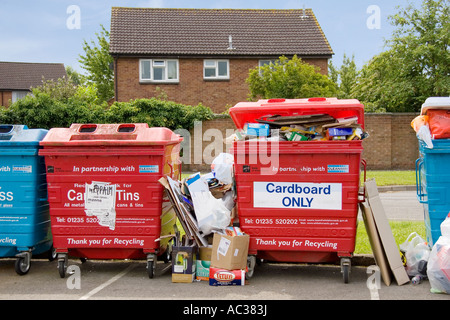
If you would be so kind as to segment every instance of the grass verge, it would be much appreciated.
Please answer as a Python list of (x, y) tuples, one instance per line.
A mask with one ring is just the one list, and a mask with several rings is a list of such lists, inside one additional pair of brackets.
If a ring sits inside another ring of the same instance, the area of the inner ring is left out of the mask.
[[(426, 239), (426, 233), (424, 223), (420, 221), (389, 221), (394, 238), (398, 246), (403, 243), (411, 233), (416, 232), (424, 239)], [(363, 221), (359, 221), (357, 228), (356, 241), (355, 250), (354, 254), (373, 254), (369, 239)]]
[[(376, 182), (377, 186), (398, 185), (416, 185), (416, 180), (415, 171), (411, 170), (389, 171), (370, 170), (366, 172), (366, 179), (374, 178)], [(361, 174), (361, 183), (364, 179), (364, 174)]]

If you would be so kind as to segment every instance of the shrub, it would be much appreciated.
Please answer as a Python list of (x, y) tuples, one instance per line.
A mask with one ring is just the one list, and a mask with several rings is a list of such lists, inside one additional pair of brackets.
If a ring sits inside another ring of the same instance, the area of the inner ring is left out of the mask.
[(160, 100), (155, 98), (130, 100), (129, 102), (116, 102), (109, 106), (106, 102), (100, 103), (98, 97), (97, 91), (94, 85), (73, 87), (70, 81), (66, 80), (45, 84), (32, 90), (32, 94), (12, 104), (8, 109), (0, 107), (0, 123), (24, 124), (31, 128), (38, 128), (49, 129), (53, 127), (68, 127), (73, 123), (148, 123), (150, 127), (166, 127), (173, 130), (182, 128), (189, 129), (194, 126), (194, 121), (203, 121), (212, 119), (213, 115), (211, 109), (200, 104), (196, 106), (185, 105), (169, 101)]

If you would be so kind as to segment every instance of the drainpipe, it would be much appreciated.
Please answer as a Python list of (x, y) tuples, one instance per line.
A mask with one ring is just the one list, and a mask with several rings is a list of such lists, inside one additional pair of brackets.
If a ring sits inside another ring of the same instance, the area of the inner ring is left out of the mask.
[(118, 85), (117, 81), (118, 77), (117, 76), (117, 69), (118, 71), (117, 65), (118, 59), (118, 55), (115, 55), (114, 60), (114, 85), (115, 97), (115, 101), (119, 102), (118, 97)]

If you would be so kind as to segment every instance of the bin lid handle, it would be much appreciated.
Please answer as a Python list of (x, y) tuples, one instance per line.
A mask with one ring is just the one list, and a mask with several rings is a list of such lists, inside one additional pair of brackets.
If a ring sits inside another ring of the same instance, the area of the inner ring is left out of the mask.
[(11, 133), (14, 127), (13, 125), (0, 125), (0, 134), (7, 134)]
[(95, 124), (83, 124), (85, 125), (81, 125), (78, 131), (81, 133), (91, 133), (97, 130), (97, 125)]

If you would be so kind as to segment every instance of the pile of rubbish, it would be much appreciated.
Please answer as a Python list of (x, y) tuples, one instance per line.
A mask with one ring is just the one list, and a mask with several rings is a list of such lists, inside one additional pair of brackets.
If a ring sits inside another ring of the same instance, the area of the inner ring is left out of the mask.
[(443, 293), (450, 294), (450, 212), (446, 219), (442, 222), (440, 227), (441, 231), (441, 235), (436, 242), (431, 248), (424, 239), (422, 239), (416, 232), (411, 233), (404, 243), (400, 245), (400, 250), (403, 256), (406, 271), (413, 284), (418, 284), (424, 279), (428, 279), (431, 286), (431, 292), (436, 293)]
[(164, 177), (160, 179), (160, 183), (166, 188), (169, 198), (176, 212), (182, 227), (185, 232), (185, 239), (184, 244), (188, 244), (190, 240), (194, 241), (198, 246), (203, 246), (208, 245), (208, 236), (210, 236), (215, 232), (225, 232), (226, 227), (230, 226), (234, 217), (235, 195), (233, 188), (232, 171), (234, 161), (232, 154), (222, 153), (215, 158), (211, 166), (212, 170), (210, 173), (202, 175), (199, 172), (192, 175), (179, 181), (174, 180), (169, 177)]
[(418, 139), (422, 140), (428, 148), (432, 149), (434, 147), (433, 140), (438, 139), (450, 139), (450, 97), (431, 97), (426, 100), (421, 109), (421, 114), (413, 119), (411, 122), (412, 127), (416, 133)]
[(232, 154), (222, 153), (212, 161), (211, 172), (203, 175), (195, 173), (179, 181), (174, 180), (169, 177), (163, 177), (159, 181), (164, 187), (183, 230), (184, 234), (181, 234), (181, 230), (175, 230), (175, 242), (172, 250), (172, 282), (191, 282), (195, 279), (200, 280), (208, 280), (212, 286), (233, 285), (244, 285), (247, 266), (247, 260), (249, 236), (242, 232), (239, 227), (232, 226), (236, 217), (235, 196), (232, 173), (234, 161)]
[(246, 123), (244, 128), (227, 138), (227, 142), (249, 140), (288, 141), (319, 141), (342, 140), (346, 141), (357, 140), (362, 140), (368, 137), (368, 133), (363, 130), (358, 122), (358, 116), (343, 118), (335, 118), (327, 114), (314, 114), (310, 115), (284, 116), (277, 115), (258, 118), (255, 123)]

